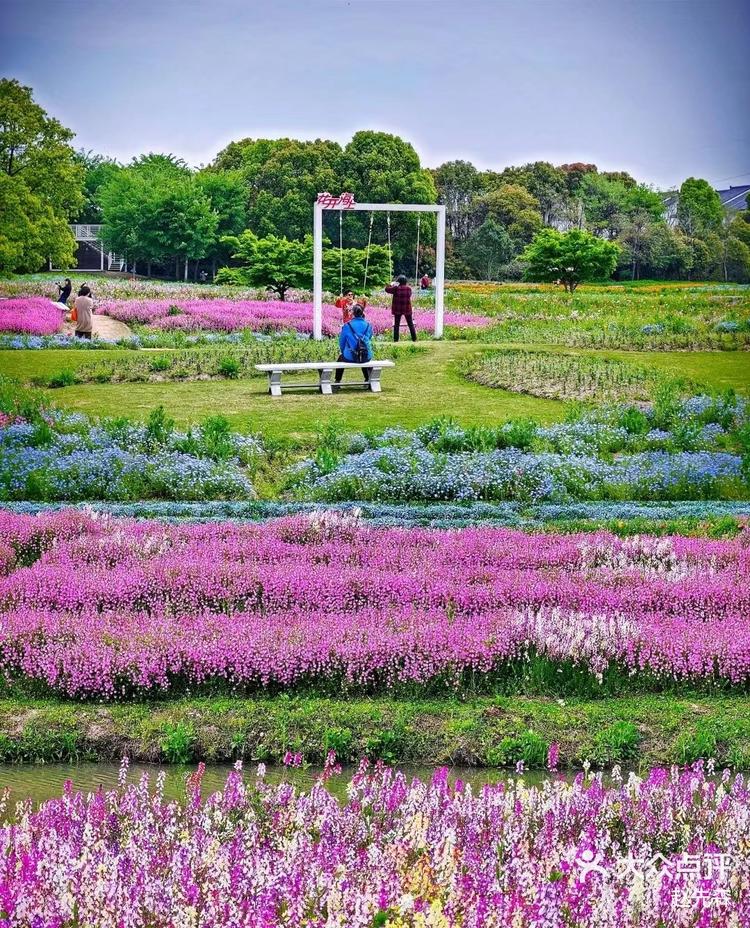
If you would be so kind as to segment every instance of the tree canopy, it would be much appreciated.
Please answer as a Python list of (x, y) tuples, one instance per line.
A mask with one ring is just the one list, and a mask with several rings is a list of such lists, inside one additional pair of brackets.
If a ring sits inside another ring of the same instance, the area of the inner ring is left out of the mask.
[(621, 248), (615, 243), (601, 239), (584, 230), (573, 230), (563, 233), (547, 227), (539, 232), (532, 243), (526, 247), (521, 257), (526, 262), (525, 279), (540, 282), (560, 282), (568, 292), (574, 292), (581, 282), (608, 278), (615, 269)]
[(72, 263), (74, 255), (74, 239), (66, 223), (83, 205), (83, 171), (70, 144), (74, 134), (34, 102), (31, 89), (14, 80), (2, 79), (0, 83), (0, 175), (2, 182), (0, 209), (3, 240), (0, 244), (0, 270), (6, 272), (36, 270), (48, 259), (64, 267)]

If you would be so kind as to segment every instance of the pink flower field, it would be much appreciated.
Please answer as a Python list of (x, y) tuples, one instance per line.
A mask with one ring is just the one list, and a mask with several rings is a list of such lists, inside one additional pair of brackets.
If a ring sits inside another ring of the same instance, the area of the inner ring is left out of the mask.
[[(97, 311), (127, 324), (140, 323), (164, 330), (214, 330), (230, 332), (245, 329), (265, 332), (291, 330), (312, 335), (313, 319), (313, 305), (308, 302), (293, 302), (214, 299), (195, 299), (186, 301), (150, 300), (104, 301), (98, 305)], [(368, 306), (366, 315), (377, 335), (392, 328), (392, 316), (388, 307)], [(459, 327), (479, 327), (489, 324), (490, 320), (484, 317), (446, 312), (444, 319), (445, 325)], [(328, 336), (337, 335), (341, 327), (341, 311), (329, 303), (323, 306), (323, 332)], [(434, 313), (418, 310), (414, 312), (415, 324), (418, 330), (432, 331), (434, 324)]]
[(60, 331), (63, 326), (63, 311), (48, 299), (41, 297), (23, 297), (4, 300), (0, 300), (0, 332), (17, 333), (36, 335), (50, 335)]
[(51, 691), (82, 697), (119, 698), (131, 694), (212, 684), (228, 691), (313, 686), (324, 691), (380, 692), (410, 686), (452, 691), (467, 686), (482, 687), (482, 679), (515, 679), (533, 661), (586, 675), (594, 683), (615, 672), (626, 686), (673, 683), (744, 685), (750, 678), (750, 550), (742, 540), (619, 538), (611, 535), (531, 536), (515, 530), (488, 528), (460, 530), (372, 528), (344, 518), (293, 517), (259, 525), (224, 523), (180, 526), (112, 519), (70, 510), (38, 517), (1, 514), (0, 667), (8, 680), (36, 681)]
[(331, 757), (324, 772), (307, 793), (286, 782), (272, 786), (262, 765), (248, 777), (239, 766), (229, 774), (223, 791), (201, 796), (202, 768), (188, 778), (183, 802), (167, 801), (161, 780), (126, 784), (128, 766), (123, 764), (119, 788), (82, 794), (67, 784), (61, 796), (34, 810), (30, 801), (17, 806), (15, 821), (0, 826), (0, 920), (4, 928), (354, 928), (742, 928), (750, 923), (750, 792), (743, 776), (713, 777), (698, 764), (684, 771), (655, 769), (643, 777), (615, 778), (609, 787), (599, 777), (551, 780), (542, 787), (528, 787), (521, 778), (475, 790), (439, 769), (428, 783), (364, 761), (349, 783), (346, 800), (338, 801), (324, 786), (336, 770)]

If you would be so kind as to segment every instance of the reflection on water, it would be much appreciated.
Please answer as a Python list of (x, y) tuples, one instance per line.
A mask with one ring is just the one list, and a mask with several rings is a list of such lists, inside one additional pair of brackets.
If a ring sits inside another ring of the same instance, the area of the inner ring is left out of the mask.
[[(8, 812), (12, 814), (15, 803), (30, 798), (36, 803), (60, 796), (65, 781), (71, 779), (76, 790), (90, 792), (101, 786), (107, 789), (117, 786), (120, 765), (104, 763), (75, 764), (0, 765), (0, 789), (9, 788), (11, 792)], [(176, 800), (184, 796), (185, 777), (196, 770), (196, 765), (185, 767), (150, 764), (132, 764), (129, 769), (128, 783), (136, 783), (144, 773), (149, 773), (152, 783), (161, 769), (166, 772), (165, 795)], [(267, 766), (266, 777), (267, 782), (277, 783), (283, 780), (294, 783), (300, 789), (309, 789), (320, 772), (320, 768), (299, 769)], [(455, 767), (450, 769), (452, 779), (459, 778), (476, 787), (509, 779), (509, 771)], [(203, 783), (203, 795), (222, 789), (231, 765), (207, 765)], [(344, 767), (341, 775), (330, 779), (326, 787), (340, 799), (345, 798), (347, 785), (356, 767)], [(408, 778), (416, 777), (428, 782), (436, 767), (400, 767)], [(524, 782), (530, 785), (543, 783), (550, 775), (542, 771), (534, 771), (523, 775)], [(246, 779), (255, 778), (256, 764), (247, 764), (243, 768)]]

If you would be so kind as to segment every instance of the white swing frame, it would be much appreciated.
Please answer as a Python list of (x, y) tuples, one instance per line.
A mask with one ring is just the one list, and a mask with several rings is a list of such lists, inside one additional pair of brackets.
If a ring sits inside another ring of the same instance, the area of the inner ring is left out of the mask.
[(323, 210), (345, 212), (353, 211), (372, 212), (402, 212), (433, 213), (437, 214), (436, 258), (435, 277), (433, 282), (435, 293), (435, 314), (434, 337), (441, 338), (443, 333), (445, 275), (445, 253), (446, 209), (445, 205), (410, 204), (356, 203), (342, 207), (338, 205), (328, 206), (319, 202), (314, 202), (314, 246), (313, 253), (314, 289), (314, 305), (313, 336), (315, 340), (322, 340), (323, 270)]

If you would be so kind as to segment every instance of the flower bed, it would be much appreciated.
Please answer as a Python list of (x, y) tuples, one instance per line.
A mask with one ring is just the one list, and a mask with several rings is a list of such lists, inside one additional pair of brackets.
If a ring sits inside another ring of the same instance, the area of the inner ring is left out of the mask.
[(0, 513), (3, 573), (0, 579), (0, 665), (8, 679), (68, 695), (113, 698), (202, 685), (229, 691), (312, 686), (325, 692), (390, 690), (396, 688), (447, 690), (533, 686), (582, 693), (672, 685), (745, 685), (749, 678), (750, 550), (741, 540), (615, 538), (609, 535), (532, 536), (506, 529), (466, 529), (459, 533), (421, 529), (375, 529), (360, 525), (356, 517), (320, 514), (255, 525), (220, 524), (168, 526), (162, 523), (122, 521), (70, 511), (34, 517)]
[(63, 322), (63, 312), (61, 308), (54, 304), (49, 299), (28, 297), (14, 299), (0, 300), (0, 332), (24, 333), (38, 336), (51, 335), (61, 330)]
[[(736, 535), (750, 520), (750, 501), (686, 501), (655, 503), (639, 502), (617, 503), (606, 502), (526, 505), (515, 503), (441, 503), (411, 504), (358, 502), (334, 504), (253, 500), (196, 502), (148, 501), (79, 504), (80, 509), (118, 517), (159, 520), (169, 522), (209, 522), (213, 521), (258, 522), (301, 513), (350, 513), (368, 524), (392, 527), (412, 527), (453, 528), (487, 526), (515, 527), (536, 530), (544, 528), (567, 531), (570, 526), (577, 526), (576, 531), (606, 529), (619, 534), (692, 534), (713, 537), (712, 532)], [(43, 503), (24, 501), (3, 503), (4, 508), (15, 513), (34, 515), (70, 507), (69, 503)]]
[(375, 501), (448, 500), (462, 501), (505, 500), (535, 503), (549, 501), (613, 499), (662, 500), (723, 498), (727, 491), (739, 497), (747, 494), (741, 457), (723, 452), (642, 452), (607, 461), (591, 456), (525, 453), (514, 449), (488, 452), (461, 452), (449, 455), (436, 454), (424, 449), (384, 448), (347, 456), (332, 472), (323, 472), (316, 460), (304, 465), (297, 472), (303, 498), (328, 501), (361, 500)]
[[(201, 768), (189, 778), (183, 803), (166, 801), (162, 781), (127, 786), (86, 796), (66, 786), (63, 796), (33, 811), (28, 804), (20, 808), (17, 822), (0, 827), (0, 901), (6, 926), (89, 924), (103, 927), (199, 924), (205, 928), (239, 925), (258, 928), (337, 925), (349, 928), (540, 928), (663, 928), (738, 928), (750, 919), (750, 868), (746, 851), (750, 836), (750, 791), (742, 776), (710, 778), (699, 765), (681, 772), (657, 770), (606, 787), (598, 776), (528, 788), (519, 780), (475, 790), (439, 770), (428, 784), (380, 766), (370, 771), (364, 763), (349, 785), (347, 801), (339, 803), (319, 782), (306, 794), (287, 783), (268, 785), (261, 766), (254, 781), (245, 783), (239, 768), (230, 774), (223, 791), (201, 799)], [(321, 780), (334, 772), (330, 762)]]
[[(104, 301), (98, 305), (97, 311), (128, 324), (141, 323), (161, 330), (214, 330), (230, 332), (248, 329), (267, 331), (296, 331), (312, 335), (313, 321), (313, 303), (216, 299), (195, 300), (150, 300)], [(393, 325), (391, 310), (378, 306), (369, 306), (366, 314), (376, 334), (387, 332)], [(328, 336), (337, 336), (341, 328), (341, 310), (326, 303), (323, 307), (323, 333)], [(477, 327), (487, 325), (489, 320), (485, 317), (447, 312), (444, 318), (445, 325), (456, 327)], [(414, 321), (417, 328), (424, 331), (432, 331), (434, 324), (434, 313), (415, 310)]]
[[(500, 352), (491, 353), (467, 364), (465, 370), (466, 376), (482, 385), (548, 398), (569, 399), (601, 403), (624, 400), (649, 400), (658, 384), (674, 380), (658, 370), (611, 358), (544, 351), (530, 351), (519, 349), (505, 349)], [(696, 385), (681, 380), (680, 384), (686, 391)]]
[(748, 410), (746, 401), (731, 394), (718, 397), (703, 395), (682, 399), (669, 387), (652, 406), (609, 406), (590, 411), (575, 419), (545, 427), (531, 420), (513, 420), (497, 427), (462, 428), (450, 419), (436, 419), (413, 431), (393, 427), (379, 434), (355, 434), (342, 437), (333, 448), (324, 448), (295, 467), (290, 480), (300, 498), (321, 501), (514, 501), (532, 504), (548, 501), (603, 500), (747, 499), (749, 495), (746, 437)]
[(81, 415), (69, 415), (48, 411), (32, 422), (17, 418), (0, 423), (0, 499), (87, 500), (91, 499), (132, 500), (152, 498), (192, 500), (224, 498), (245, 499), (254, 497), (253, 485), (242, 465), (262, 450), (257, 439), (228, 432), (221, 421), (210, 420), (207, 432), (205, 425), (188, 433), (178, 432), (158, 415), (147, 425), (113, 421), (98, 424)]

